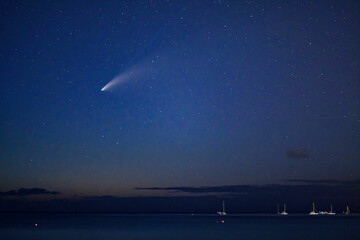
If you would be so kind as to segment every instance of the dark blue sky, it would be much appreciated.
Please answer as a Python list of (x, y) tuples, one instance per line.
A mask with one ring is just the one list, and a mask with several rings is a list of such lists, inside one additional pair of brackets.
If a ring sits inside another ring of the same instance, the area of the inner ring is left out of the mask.
[[(61, 197), (103, 196), (108, 195), (119, 197), (139, 196), (162, 196), (171, 192), (137, 190), (133, 188), (204, 186), (283, 184), (292, 179), (324, 180), (331, 179), (348, 181), (360, 179), (360, 2), (354, 1), (168, 1), (0, 1), (0, 69), (1, 85), (0, 108), (0, 192), (37, 187), (59, 192)], [(118, 75), (120, 81), (105, 91), (100, 90)]]

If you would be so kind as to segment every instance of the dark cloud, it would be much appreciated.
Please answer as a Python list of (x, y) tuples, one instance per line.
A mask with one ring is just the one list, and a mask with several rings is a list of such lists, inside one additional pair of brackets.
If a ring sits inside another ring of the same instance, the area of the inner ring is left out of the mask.
[(233, 192), (240, 193), (246, 193), (250, 191), (254, 190), (254, 188), (259, 188), (259, 186), (245, 185), (229, 185), (225, 186), (215, 186), (195, 187), (166, 187), (162, 188), (158, 187), (142, 188), (134, 188), (137, 190), (155, 190), (173, 192), (197, 193), (235, 193)]
[(118, 197), (106, 195), (102, 196), (87, 196), (82, 198), (82, 199), (89, 200), (111, 200), (118, 199)]
[(28, 189), (24, 188), (20, 188), (19, 190), (12, 190), (5, 192), (0, 192), (0, 196), (20, 196), (37, 195), (54, 195), (59, 194), (59, 192), (53, 191), (49, 191), (45, 189), (41, 188), (32, 188)]
[(146, 188), (136, 188), (136, 190), (165, 191), (168, 193), (188, 193), (192, 194), (196, 193), (209, 194), (217, 194), (220, 196), (232, 196), (239, 195), (257, 196), (261, 198), (263, 197), (276, 196), (284, 196), (284, 198), (288, 198), (290, 196), (301, 199), (307, 196), (314, 197), (336, 198), (340, 195), (345, 196), (360, 197), (360, 180), (347, 181), (337, 180), (309, 180), (296, 179), (292, 180), (288, 180), (288, 182), (293, 184), (279, 184), (257, 185), (235, 185), (215, 186), (193, 187), (166, 187), (162, 188), (158, 187)]
[(305, 148), (298, 148), (300, 149), (295, 149), (287, 150), (286, 153), (289, 159), (308, 159), (309, 157), (309, 155)]
[(288, 180), (288, 182), (296, 183), (311, 184), (333, 184), (346, 185), (359, 184), (360, 182), (360, 180), (348, 181), (338, 180), (334, 179), (320, 180), (315, 180), (297, 179), (290, 179), (292, 180)]

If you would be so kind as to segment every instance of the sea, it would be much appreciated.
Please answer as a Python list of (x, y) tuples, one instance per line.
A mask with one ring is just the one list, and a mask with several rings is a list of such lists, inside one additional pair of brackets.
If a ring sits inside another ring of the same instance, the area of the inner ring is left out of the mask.
[(233, 240), (257, 239), (265, 240), (270, 239), (313, 240), (331, 240), (335, 239), (344, 240), (360, 240), (360, 215), (343, 215), (325, 216), (291, 215), (286, 216), (263, 214), (235, 214), (222, 217), (210, 214), (0, 214), (0, 240), (7, 240), (96, 240), (136, 240), (159, 240), (168, 239), (203, 240), (222, 239)]

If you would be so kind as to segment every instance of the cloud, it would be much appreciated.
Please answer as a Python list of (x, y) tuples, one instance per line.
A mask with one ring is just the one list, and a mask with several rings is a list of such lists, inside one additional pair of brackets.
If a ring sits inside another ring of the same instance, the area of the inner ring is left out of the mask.
[(12, 190), (5, 192), (0, 192), (0, 196), (20, 196), (37, 195), (54, 195), (59, 194), (59, 192), (53, 191), (49, 191), (45, 189), (41, 188), (31, 188), (29, 189), (25, 188), (21, 188), (18, 190)]
[[(140, 188), (135, 188), (135, 190), (154, 190), (163, 191), (174, 192), (195, 193), (235, 193), (233, 192), (240, 193), (246, 193), (253, 190), (254, 186), (248, 185), (229, 185), (225, 186), (214, 186), (194, 187), (165, 187), (161, 188), (161, 187)], [(255, 188), (259, 188), (257, 187), (259, 186), (255, 187)]]
[(287, 150), (286, 153), (289, 159), (307, 159), (309, 158), (309, 154), (307, 152), (305, 148), (301, 148), (297, 149)]
[(350, 181), (346, 181), (334, 179), (319, 180), (315, 180), (299, 179), (290, 179), (292, 180), (288, 180), (288, 182), (297, 183), (314, 184), (336, 184), (347, 185), (351, 183), (358, 183), (359, 181), (360, 180)]
[(325, 195), (335, 193), (344, 193), (349, 191), (353, 191), (360, 188), (360, 180), (356, 180), (348, 181), (332, 179), (328, 180), (316, 180), (294, 179), (286, 181), (290, 183), (299, 183), (297, 184), (278, 184), (256, 185), (227, 185), (221, 186), (185, 187), (161, 187), (139, 188), (134, 188), (137, 190), (164, 191), (171, 193), (184, 193), (197, 194), (201, 193), (204, 194), (233, 195), (242, 195), (246, 194), (251, 195), (272, 195), (277, 194), (281, 195), (285, 194), (292, 195), (299, 195), (299, 193), (309, 193), (321, 195)]
[(88, 200), (112, 200), (120, 198), (118, 197), (109, 195), (105, 195), (103, 196), (86, 196), (81, 198), (81, 199)]

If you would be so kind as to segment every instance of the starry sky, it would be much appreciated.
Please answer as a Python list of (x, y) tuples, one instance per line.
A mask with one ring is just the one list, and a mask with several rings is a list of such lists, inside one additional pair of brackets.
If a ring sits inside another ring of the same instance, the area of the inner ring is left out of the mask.
[[(74, 198), (94, 196), (112, 196), (117, 198), (138, 197), (187, 196), (195, 193), (182, 188), (190, 187), (198, 190), (208, 186), (265, 186), (273, 184), (311, 184), (330, 179), (342, 184), (360, 179), (360, 1), (171, 1), (39, 1), (0, 1), (0, 80), (0, 192), (4, 195), (27, 195), (26, 190), (40, 188), (35, 197), (56, 198)], [(113, 80), (113, 84), (104, 90), (105, 86)]]

